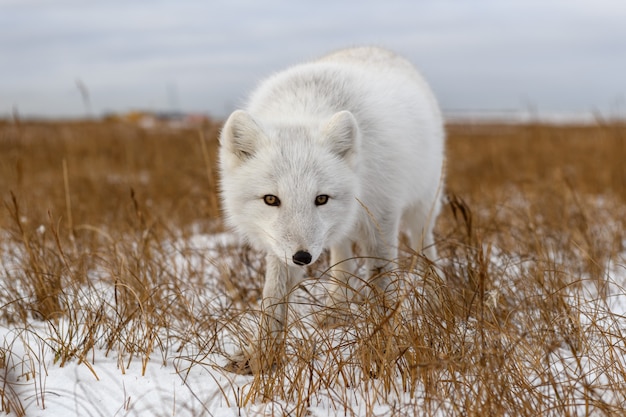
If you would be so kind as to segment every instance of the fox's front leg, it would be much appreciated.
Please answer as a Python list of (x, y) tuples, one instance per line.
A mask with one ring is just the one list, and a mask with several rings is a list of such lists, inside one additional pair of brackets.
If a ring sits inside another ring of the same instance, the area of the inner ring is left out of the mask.
[(366, 267), (369, 274), (368, 283), (363, 291), (364, 299), (381, 307), (385, 308), (389, 306), (390, 298), (398, 287), (398, 283), (391, 272), (397, 261), (398, 252), (397, 249), (397, 238), (400, 216), (393, 213), (386, 213), (382, 218), (370, 232), (371, 238), (365, 245), (365, 251), (368, 256), (366, 263)]
[(235, 371), (242, 373), (259, 372), (270, 369), (281, 357), (282, 346), (288, 315), (288, 299), (293, 288), (299, 281), (302, 275), (301, 267), (287, 265), (285, 262), (274, 256), (268, 255), (266, 259), (266, 272), (261, 305), (261, 314), (258, 331), (251, 345), (244, 347), (236, 361), (232, 365)]
[(259, 335), (259, 347), (263, 351), (271, 350), (280, 343), (287, 319), (287, 308), (288, 296), (291, 290), (291, 285), (289, 271), (291, 268), (274, 256), (267, 256), (266, 261), (266, 273), (261, 305), (262, 315), (260, 322)]
[(340, 307), (347, 308), (352, 300), (354, 295), (352, 289), (349, 284), (350, 279), (356, 272), (356, 263), (352, 251), (352, 241), (346, 241), (336, 245), (330, 249), (330, 264), (331, 280), (328, 291), (328, 297), (326, 301), (326, 306), (332, 309)]

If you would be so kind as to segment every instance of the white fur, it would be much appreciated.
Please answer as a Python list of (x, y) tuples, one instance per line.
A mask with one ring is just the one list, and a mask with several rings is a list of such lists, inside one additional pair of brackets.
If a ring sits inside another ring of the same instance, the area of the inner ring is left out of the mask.
[[(386, 261), (397, 258), (397, 238), (402, 223), (414, 249), (434, 260), (436, 255), (432, 233), (433, 224), (439, 211), (444, 153), (444, 132), (442, 119), (436, 101), (427, 84), (409, 62), (387, 50), (371, 47), (363, 47), (338, 51), (319, 60), (292, 67), (265, 80), (252, 95), (245, 110), (235, 111), (228, 119), (221, 133), (220, 159), (222, 200), (227, 223), (257, 248), (267, 253), (267, 268), (262, 305), (274, 319), (271, 328), (277, 332), (286, 318), (284, 304), (288, 293), (302, 275), (304, 268), (295, 264), (291, 257), (298, 251), (308, 251), (315, 263), (323, 250), (330, 248), (334, 278), (347, 280), (349, 263), (340, 263), (352, 256), (351, 249), (353, 241), (359, 245), (362, 255), (371, 257), (368, 267), (373, 273), (386, 269)], [(340, 300), (346, 296), (340, 284), (331, 290), (331, 300)], [(266, 205), (264, 195), (278, 196), (280, 206)], [(315, 198), (320, 195), (331, 197), (325, 205), (315, 205)]]

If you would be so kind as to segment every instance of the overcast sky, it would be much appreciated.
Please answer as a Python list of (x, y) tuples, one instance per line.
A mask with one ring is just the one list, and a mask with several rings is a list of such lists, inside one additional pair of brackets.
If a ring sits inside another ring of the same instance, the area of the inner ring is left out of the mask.
[(83, 116), (87, 110), (78, 85), (87, 92), (93, 114), (134, 109), (194, 111), (223, 116), (242, 103), (249, 91), (264, 77), (291, 64), (314, 58), (331, 50), (350, 45), (374, 44), (395, 49), (416, 64), (431, 84), (444, 110), (531, 110), (541, 113), (579, 113), (597, 111), (607, 115), (626, 116), (626, 0), (511, 0), (357, 0), (353, 1), (205, 0), (152, 1), (142, 0), (0, 0), (0, 115), (10, 115), (16, 108), (20, 115)]

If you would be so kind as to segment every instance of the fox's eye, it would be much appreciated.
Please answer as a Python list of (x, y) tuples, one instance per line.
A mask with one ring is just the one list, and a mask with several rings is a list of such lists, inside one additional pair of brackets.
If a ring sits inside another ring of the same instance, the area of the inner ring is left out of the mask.
[(263, 198), (264, 203), (268, 205), (269, 206), (280, 206), (280, 201), (278, 197), (274, 195), (265, 195)]
[(327, 195), (318, 195), (315, 200), (316, 207), (317, 206), (324, 205), (328, 202), (329, 198), (329, 196)]

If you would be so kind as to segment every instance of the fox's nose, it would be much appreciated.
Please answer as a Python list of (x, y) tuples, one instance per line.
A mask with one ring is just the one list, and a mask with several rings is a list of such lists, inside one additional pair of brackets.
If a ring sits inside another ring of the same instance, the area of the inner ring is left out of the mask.
[(293, 255), (293, 262), (297, 265), (306, 265), (310, 263), (312, 259), (312, 255), (308, 252), (306, 251), (300, 250)]

